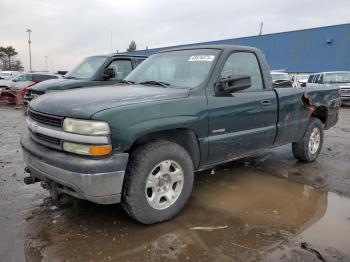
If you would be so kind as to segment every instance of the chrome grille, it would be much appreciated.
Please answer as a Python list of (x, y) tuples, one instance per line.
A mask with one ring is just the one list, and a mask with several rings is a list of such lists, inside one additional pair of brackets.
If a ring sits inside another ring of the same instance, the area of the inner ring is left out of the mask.
[(29, 117), (35, 121), (39, 123), (44, 124), (50, 126), (58, 127), (62, 127), (63, 117), (55, 116), (47, 114), (37, 112), (30, 109), (29, 108), (28, 113)]
[(37, 133), (35, 133), (29, 130), (30, 137), (36, 142), (39, 144), (58, 150), (62, 150), (61, 141), (60, 139), (52, 137)]

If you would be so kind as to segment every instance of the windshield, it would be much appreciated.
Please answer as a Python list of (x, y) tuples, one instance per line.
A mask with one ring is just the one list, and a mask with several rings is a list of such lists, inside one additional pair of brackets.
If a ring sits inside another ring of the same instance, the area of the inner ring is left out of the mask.
[(162, 53), (154, 55), (147, 59), (126, 77), (125, 80), (136, 83), (148, 82), (150, 84), (158, 82), (175, 87), (190, 88), (199, 86), (207, 77), (212, 66), (213, 62), (220, 51), (213, 49), (196, 49), (194, 50), (182, 50)]
[(95, 57), (89, 57), (85, 59), (76, 67), (65, 75), (65, 78), (75, 78), (82, 79), (91, 78), (97, 71), (107, 59), (107, 57), (103, 56), (97, 56)]
[(31, 81), (32, 79), (31, 75), (29, 74), (22, 74), (18, 76), (13, 79), (14, 80), (18, 82), (23, 81)]
[(350, 83), (350, 72), (344, 72), (342, 73), (328, 73), (324, 75), (324, 82), (327, 83)]
[(272, 80), (274, 81), (281, 80), (285, 80), (289, 81), (290, 79), (288, 74), (277, 74), (273, 73), (272, 76)]

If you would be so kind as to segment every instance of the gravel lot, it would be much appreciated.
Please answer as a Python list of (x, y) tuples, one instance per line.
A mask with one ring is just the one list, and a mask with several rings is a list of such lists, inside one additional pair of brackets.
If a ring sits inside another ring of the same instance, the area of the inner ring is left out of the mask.
[(210, 172), (201, 172), (197, 174), (193, 193), (189, 203), (181, 214), (169, 222), (151, 226), (140, 225), (128, 217), (119, 205), (102, 206), (65, 196), (59, 203), (55, 205), (48, 200), (48, 192), (37, 184), (28, 186), (23, 183), (24, 169), (19, 142), (20, 135), (26, 131), (23, 111), (0, 102), (0, 237), (0, 261), (207, 261), (323, 261), (350, 261), (350, 137), (350, 107), (342, 108), (339, 122), (336, 127), (326, 132), (324, 147), (317, 161), (306, 164), (298, 162), (293, 158), (290, 145), (268, 151), (258, 156), (241, 160), (216, 168), (214, 174)]

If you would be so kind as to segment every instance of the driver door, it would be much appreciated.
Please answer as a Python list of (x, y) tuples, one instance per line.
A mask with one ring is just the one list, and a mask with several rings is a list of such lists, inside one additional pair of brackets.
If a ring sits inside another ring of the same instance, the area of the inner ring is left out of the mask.
[(229, 160), (272, 145), (276, 134), (277, 108), (277, 100), (276, 95), (272, 89), (265, 89), (260, 67), (258, 60), (255, 53), (242, 51), (232, 53), (227, 59), (219, 77), (224, 78), (239, 75), (247, 75), (251, 77), (251, 87), (247, 89), (226, 95), (219, 95), (214, 93), (208, 96), (209, 118), (209, 164)]

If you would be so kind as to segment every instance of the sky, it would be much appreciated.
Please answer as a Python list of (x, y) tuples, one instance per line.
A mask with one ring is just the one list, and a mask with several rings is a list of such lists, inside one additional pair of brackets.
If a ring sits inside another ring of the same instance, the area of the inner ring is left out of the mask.
[(63, 70), (70, 70), (86, 56), (125, 51), (131, 40), (136, 41), (137, 49), (151, 48), (255, 35), (259, 33), (260, 22), (264, 23), (263, 34), (339, 24), (350, 23), (350, 0), (301, 0), (247, 0), (243, 1), (223, 0), (208, 1), (182, 0), (75, 0), (68, 1), (40, 0), (0, 0), (0, 46), (13, 46), (18, 52), (18, 58), (23, 62), (25, 69), (29, 69), (28, 35), (26, 28), (31, 28), (32, 54), (32, 64), (33, 70), (45, 70), (45, 56), (47, 56), (47, 68), (52, 71)]

